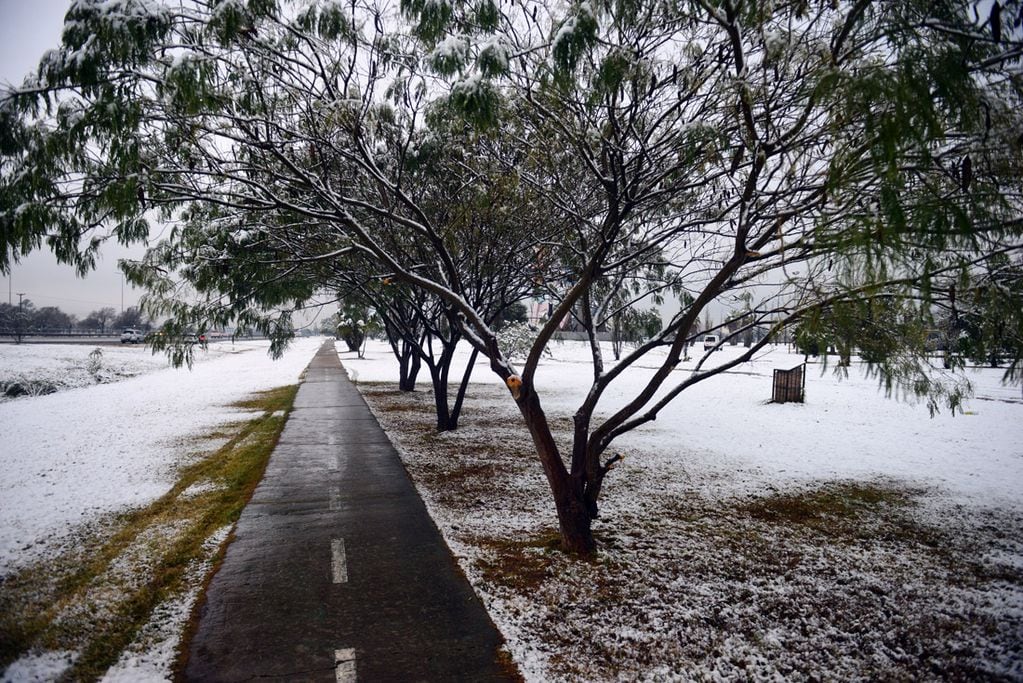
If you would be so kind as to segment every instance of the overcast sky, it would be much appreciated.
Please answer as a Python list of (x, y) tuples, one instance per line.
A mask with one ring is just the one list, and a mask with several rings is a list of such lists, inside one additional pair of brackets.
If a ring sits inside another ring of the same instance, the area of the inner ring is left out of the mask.
[[(10, 277), (4, 278), (0, 300), (17, 304), (19, 291), (37, 307), (56, 306), (67, 312), (83, 318), (91, 311), (108, 306), (120, 311), (122, 306), (127, 307), (137, 304), (142, 292), (123, 284), (117, 265), (118, 258), (137, 257), (142, 253), (138, 248), (130, 252), (117, 245), (110, 245), (102, 252), (95, 272), (84, 279), (76, 278), (73, 268), (58, 264), (46, 249), (27, 256), (14, 266)], [(26, 74), (35, 68), (44, 52), (59, 45), (64, 15), (72, 0), (0, 0), (0, 82), (20, 84)]]

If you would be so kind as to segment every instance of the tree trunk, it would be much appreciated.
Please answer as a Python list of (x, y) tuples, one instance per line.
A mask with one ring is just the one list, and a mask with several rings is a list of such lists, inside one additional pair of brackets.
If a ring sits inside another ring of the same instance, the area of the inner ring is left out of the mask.
[(431, 368), (431, 373), (436, 416), (436, 428), (438, 432), (450, 431), (450, 416), (447, 398), (447, 385), (446, 381), (441, 381), (438, 377), (435, 368)]
[(448, 380), (450, 368), (456, 344), (444, 344), (439, 359), (428, 363), (433, 387), (436, 415), (437, 432), (450, 431), (457, 427), (457, 415), (452, 420), (452, 412), (448, 404)]
[(554, 499), (563, 549), (567, 552), (584, 556), (590, 556), (596, 548), (592, 532), (592, 515), (583, 493), (583, 487), (575, 485), (564, 465), (538, 398), (529, 387), (518, 400), (518, 405), (532, 437), (537, 454), (540, 459)]
[(456, 395), (455, 401), (450, 412), (449, 419), (449, 430), (453, 430), (457, 429), (461, 411), (467, 389), (479, 351), (474, 348), (471, 354)]
[(408, 342), (402, 339), (399, 360), (399, 390), (403, 392), (410, 392), (415, 390), (417, 376), (421, 368), (421, 359), (416, 348), (415, 348)]
[(592, 519), (584, 502), (571, 497), (561, 501), (558, 496), (555, 496), (562, 546), (566, 552), (583, 556), (591, 556), (595, 550), (595, 543), (592, 532)]

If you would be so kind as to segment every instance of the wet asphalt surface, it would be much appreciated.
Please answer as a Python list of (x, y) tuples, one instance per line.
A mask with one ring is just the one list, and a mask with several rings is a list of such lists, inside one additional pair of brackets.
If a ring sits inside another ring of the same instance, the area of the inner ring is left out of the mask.
[(265, 476), (241, 516), (223, 563), (207, 590), (183, 676), (187, 681), (480, 681), (515, 680), (496, 662), (502, 638), (454, 561), (382, 429), (343, 371), (330, 341), (314, 357)]

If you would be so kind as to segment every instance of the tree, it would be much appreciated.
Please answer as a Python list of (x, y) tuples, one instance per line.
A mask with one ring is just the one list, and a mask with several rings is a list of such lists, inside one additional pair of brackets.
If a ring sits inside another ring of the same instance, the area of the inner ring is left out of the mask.
[(117, 316), (115, 309), (112, 307), (105, 307), (100, 309), (93, 311), (84, 319), (79, 324), (81, 328), (89, 330), (98, 330), (100, 334), (104, 334), (106, 330), (108, 323), (112, 322)]
[(337, 314), (337, 336), (344, 341), (349, 351), (357, 353), (359, 358), (364, 357), (365, 344), (369, 336), (378, 331), (380, 326), (375, 311), (350, 300), (345, 300)]
[[(435, 246), (425, 245), (397, 230), (386, 230), (375, 238), (397, 262), (415, 264), (417, 276), (451, 282), (461, 301), (476, 311), (484, 323), (499, 328), (511, 307), (533, 289), (537, 267), (536, 244), (543, 234), (538, 228), (538, 216), (542, 214), (542, 203), (536, 202), (527, 189), (505, 173), (500, 163), (510, 153), (497, 136), (474, 133), (442, 106), (428, 113), (429, 129), (413, 132), (415, 143), (402, 162), (408, 196), (419, 214), (436, 227), (444, 245), (448, 272), (438, 271), (429, 264), (437, 262)], [(380, 265), (359, 257), (334, 260), (329, 267), (329, 280), (340, 290), (374, 308), (382, 318), (391, 348), (400, 364), (400, 387), (410, 391), (419, 368), (424, 364), (430, 375), (439, 432), (456, 429), (479, 349), (473, 349), (452, 398), (450, 388), (452, 364), (464, 334), (456, 305), (422, 287), (409, 287), (395, 272), (380, 272)]]
[(0, 334), (13, 337), (16, 343), (20, 344), (24, 336), (28, 334), (32, 326), (32, 321), (34, 313), (34, 304), (28, 299), (22, 299), (18, 305), (0, 304)]
[(528, 310), (524, 303), (516, 302), (509, 305), (507, 309), (502, 313), (500, 321), (501, 326), (518, 323), (528, 323)]
[(634, 308), (625, 308), (612, 317), (612, 346), (616, 361), (620, 360), (622, 351), (625, 343), (637, 344), (645, 340), (655, 337), (661, 330), (663, 325), (660, 315), (656, 309), (641, 311)]
[(133, 306), (126, 309), (115, 317), (111, 323), (114, 328), (124, 329), (125, 328), (144, 328), (148, 327), (145, 317), (140, 308)]
[(69, 332), (76, 322), (74, 316), (65, 313), (58, 307), (44, 307), (36, 310), (32, 318), (32, 324), (35, 329), (41, 332)]
[[(1003, 362), (1008, 362), (1008, 374), (1019, 366), (1023, 335), (1023, 313), (1017, 305), (1023, 293), (1023, 260), (1016, 258), (1015, 261), (1000, 253), (984, 263), (984, 268), (974, 273), (974, 277), (957, 282), (959, 295), (949, 297), (951, 304), (943, 321), (948, 333), (948, 349), (959, 361), (963, 358), (997, 367)], [(950, 357), (948, 366), (954, 365)]]
[[(69, 13), (63, 48), (45, 58), (39, 78), (0, 102), (2, 267), (49, 236), (57, 257), (88, 270), (103, 239), (81, 241), (100, 227), (126, 243), (147, 235), (147, 210), (180, 222), (141, 262), (124, 266), (131, 282), (149, 287), (148, 306), (179, 326), (237, 324), (267, 331), (277, 353), (294, 333), (290, 316), (324, 287), (324, 274), (357, 254), (394, 282), (437, 297), (447, 330), (470, 343), (510, 387), (548, 481), (566, 549), (589, 554), (602, 486), (619, 458), (608, 448), (686, 390), (754, 357), (768, 336), (728, 360), (705, 353), (690, 374), (673, 373), (709, 306), (744, 292), (755, 293), (734, 332), (718, 324), (725, 338), (759, 326), (773, 334), (845, 303), (894, 300), (925, 318), (944, 303), (958, 278), (977, 279), (993, 255), (1021, 253), (1020, 84), (1013, 71), (1023, 51), (1017, 27), (973, 20), (965, 4), (954, 1), (770, 3), (697, 0), (643, 6), (619, 1), (499, 7), (488, 0), (454, 5), (405, 0), (401, 19), (370, 3), (309, 5), (280, 12), (274, 2), (208, 4), (184, 0), (176, 10), (79, 1)], [(533, 381), (545, 348), (565, 320), (601, 309), (602, 285), (632, 273), (650, 273), (645, 291), (677, 290), (685, 305), (661, 331), (606, 369), (590, 320), (593, 384), (575, 413), (571, 448), (562, 453)], [(535, 232), (519, 233), (505, 260), (486, 259), (504, 281), (543, 289), (553, 308), (521, 366), (510, 361), (494, 329), (500, 309), (521, 298), (481, 297), (487, 279), (468, 279), (512, 202), (498, 202), (485, 224), (460, 209), (484, 206), (495, 188), (536, 208)], [(875, 366), (880, 378), (956, 407), (959, 393), (927, 380), (925, 360), (909, 352), (887, 355)], [(413, 183), (417, 161), (445, 120), (476, 126), (437, 157), (450, 176)], [(609, 414), (597, 409), (611, 386), (641, 359), (657, 359), (648, 383)], [(180, 277), (199, 295), (198, 301), (179, 295)], [(451, 195), (470, 198), (449, 212), (444, 203)], [(493, 184), (502, 169), (508, 186)]]

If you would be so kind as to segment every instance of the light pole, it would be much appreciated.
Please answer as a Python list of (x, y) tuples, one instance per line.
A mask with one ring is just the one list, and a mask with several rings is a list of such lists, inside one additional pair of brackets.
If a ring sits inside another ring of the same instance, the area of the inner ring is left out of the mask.
[(19, 296), (19, 309), (16, 318), (16, 343), (20, 344), (24, 333), (24, 323), (23, 300), (24, 292), (20, 292), (16, 294)]

